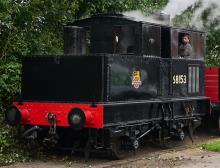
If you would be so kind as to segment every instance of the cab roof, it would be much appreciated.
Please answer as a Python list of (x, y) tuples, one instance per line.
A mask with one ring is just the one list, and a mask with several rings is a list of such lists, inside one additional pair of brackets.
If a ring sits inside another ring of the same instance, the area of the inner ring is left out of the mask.
[(180, 29), (184, 31), (191, 31), (195, 32), (206, 33), (203, 31), (192, 29), (183, 28), (172, 26), (171, 24), (169, 25), (165, 24), (161, 24), (148, 21), (138, 19), (134, 17), (127, 16), (120, 13), (105, 13), (103, 14), (99, 14), (91, 15), (91, 16), (87, 18), (74, 21), (67, 24), (66, 25), (66, 26), (89, 25), (98, 20), (102, 21), (103, 19), (106, 20), (111, 20), (113, 23), (113, 20), (118, 21), (130, 23), (139, 23), (144, 24), (155, 25), (157, 26), (171, 28), (176, 29)]

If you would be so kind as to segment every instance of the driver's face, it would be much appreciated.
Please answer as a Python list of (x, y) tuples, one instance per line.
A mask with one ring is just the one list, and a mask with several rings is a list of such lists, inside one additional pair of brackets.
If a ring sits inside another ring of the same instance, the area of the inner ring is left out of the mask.
[(182, 43), (185, 44), (189, 43), (189, 39), (188, 36), (183, 36), (182, 39)]

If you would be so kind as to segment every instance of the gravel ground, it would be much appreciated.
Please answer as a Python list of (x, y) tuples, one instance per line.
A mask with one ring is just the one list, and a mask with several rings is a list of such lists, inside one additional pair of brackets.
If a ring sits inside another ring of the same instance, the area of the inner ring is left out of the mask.
[(199, 146), (199, 144), (206, 143), (213, 140), (220, 139), (218, 136), (211, 136), (210, 132), (208, 133), (199, 133), (195, 135), (193, 144), (188, 138), (182, 143), (176, 145), (170, 149), (162, 150), (157, 147), (148, 147), (151, 145), (146, 144), (138, 151), (136, 155), (129, 156), (129, 157), (123, 160), (118, 160), (114, 161), (104, 158), (96, 157), (91, 159), (87, 162), (85, 162), (83, 157), (74, 155), (70, 157), (65, 156), (67, 155), (59, 156), (54, 156), (49, 158), (51, 159), (37, 160), (25, 163), (18, 163), (11, 165), (2, 167), (5, 168), (43, 168), (41, 167), (48, 168), (64, 168), (68, 167), (75, 168), (82, 168), (86, 167), (97, 168), (108, 168), (112, 167), (117, 168), (137, 168), (142, 167), (151, 168), (170, 168), (174, 167), (181, 168), (203, 168), (201, 167), (211, 168), (220, 167), (220, 153), (211, 152), (203, 150)]

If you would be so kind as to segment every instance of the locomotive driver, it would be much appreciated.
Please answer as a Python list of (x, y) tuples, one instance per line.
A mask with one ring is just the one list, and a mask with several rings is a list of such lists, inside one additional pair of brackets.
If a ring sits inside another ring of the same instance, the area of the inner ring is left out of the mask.
[(179, 47), (179, 53), (180, 57), (184, 58), (188, 58), (193, 55), (193, 50), (191, 45), (190, 44), (189, 34), (184, 34), (182, 37), (181, 41), (181, 45)]

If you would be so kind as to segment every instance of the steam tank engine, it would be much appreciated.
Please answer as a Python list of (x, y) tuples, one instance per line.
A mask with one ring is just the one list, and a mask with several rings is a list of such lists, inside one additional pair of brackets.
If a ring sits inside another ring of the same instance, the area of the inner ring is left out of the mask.
[[(138, 148), (140, 140), (144, 137), (152, 137), (159, 140), (159, 144), (164, 144), (167, 136), (183, 140), (187, 129), (192, 138), (192, 132), (200, 123), (202, 118), (209, 110), (209, 100), (204, 94), (204, 32), (176, 28), (168, 26), (138, 21), (121, 15), (96, 15), (89, 18), (70, 23), (64, 26), (64, 55), (38, 55), (23, 58), (22, 67), (22, 85), (21, 100), (13, 103), (6, 113), (6, 119), (10, 125), (24, 125), (26, 129), (24, 135), (30, 144), (41, 140), (48, 145), (84, 151), (87, 158), (91, 150), (99, 150), (108, 151), (117, 158), (121, 158), (129, 150)], [(179, 58), (178, 48), (182, 37), (185, 33), (189, 34), (194, 54), (187, 58)]]

